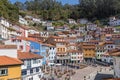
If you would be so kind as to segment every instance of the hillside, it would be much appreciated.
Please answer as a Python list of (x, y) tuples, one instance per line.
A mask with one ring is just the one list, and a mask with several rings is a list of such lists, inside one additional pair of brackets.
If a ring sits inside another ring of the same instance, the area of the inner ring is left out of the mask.
[(7, 0), (0, 0), (0, 17), (3, 17), (11, 22), (14, 22), (18, 21), (19, 17), (19, 10), (16, 6), (12, 4)]

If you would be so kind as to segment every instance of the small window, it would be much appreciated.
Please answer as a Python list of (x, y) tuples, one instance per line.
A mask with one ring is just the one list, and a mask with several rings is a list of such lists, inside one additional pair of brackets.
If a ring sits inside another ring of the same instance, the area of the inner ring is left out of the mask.
[(8, 69), (6, 68), (2, 69), (0, 69), (0, 76), (4, 76), (8, 74)]
[(23, 50), (23, 46), (21, 44), (20, 49), (21, 50)]

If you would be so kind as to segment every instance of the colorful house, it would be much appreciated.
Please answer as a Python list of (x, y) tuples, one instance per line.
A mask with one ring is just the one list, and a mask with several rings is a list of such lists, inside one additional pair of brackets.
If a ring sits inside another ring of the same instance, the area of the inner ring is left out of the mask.
[(21, 80), (21, 67), (22, 61), (19, 60), (15, 58), (13, 58), (6, 56), (0, 56), (0, 80)]
[(18, 50), (18, 59), (22, 60), (24, 64), (21, 66), (22, 72), (22, 80), (40, 80), (43, 75), (42, 70), (41, 72), (42, 63), (42, 59), (43, 57), (39, 55), (33, 53), (27, 52), (19, 52)]
[(84, 50), (82, 50), (83, 52), (84, 59), (88, 60), (89, 59), (90, 60), (95, 58), (95, 45), (91, 45), (87, 44), (89, 45), (83, 45), (82, 49)]

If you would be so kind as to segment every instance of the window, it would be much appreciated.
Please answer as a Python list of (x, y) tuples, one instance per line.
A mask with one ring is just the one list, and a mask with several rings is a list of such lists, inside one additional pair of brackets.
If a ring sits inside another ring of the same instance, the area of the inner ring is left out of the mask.
[(23, 70), (22, 73), (22, 75), (27, 75), (27, 71), (25, 70)]
[(36, 71), (37, 72), (39, 72), (39, 68), (37, 66)]
[(33, 73), (33, 69), (30, 69), (30, 73), (32, 74)]
[(8, 74), (8, 69), (6, 68), (2, 68), (4, 69), (0, 69), (0, 76), (4, 76)]
[(21, 50), (23, 50), (23, 46), (21, 44), (20, 49)]

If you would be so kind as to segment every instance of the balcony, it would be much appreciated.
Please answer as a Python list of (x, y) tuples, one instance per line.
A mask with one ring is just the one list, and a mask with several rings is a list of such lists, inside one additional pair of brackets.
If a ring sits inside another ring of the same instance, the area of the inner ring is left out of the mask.
[(31, 52), (40, 52), (40, 50), (36, 49), (31, 49)]
[(70, 56), (57, 56), (57, 59), (63, 60), (66, 59), (70, 59)]

